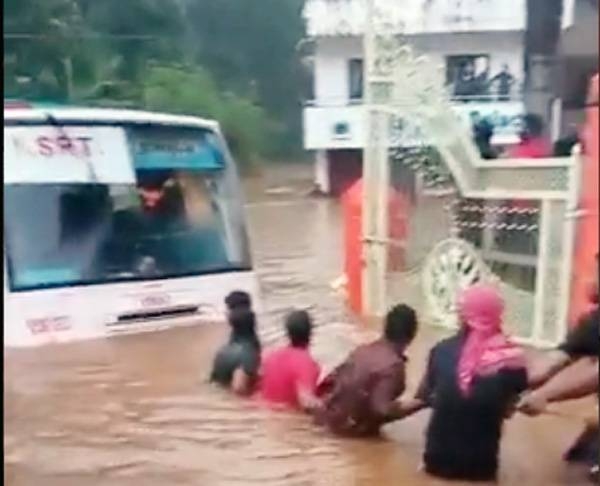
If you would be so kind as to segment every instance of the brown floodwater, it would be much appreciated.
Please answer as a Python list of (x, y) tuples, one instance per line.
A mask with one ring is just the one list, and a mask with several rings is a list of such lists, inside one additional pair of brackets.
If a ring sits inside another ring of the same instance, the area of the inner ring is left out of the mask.
[[(427, 412), (388, 427), (382, 440), (340, 440), (313, 426), (309, 418), (299, 414), (265, 411), (248, 400), (237, 399), (205, 383), (214, 351), (227, 335), (224, 324), (214, 324), (20, 351), (4, 352), (4, 478), (8, 486), (164, 486), (168, 485), (235, 486), (331, 486), (446, 485), (418, 471)], [(292, 185), (290, 189), (264, 193), (265, 180), (249, 182), (250, 201), (248, 211), (254, 258), (260, 281), (264, 307), (260, 320), (260, 333), (266, 345), (282, 340), (282, 315), (294, 307), (310, 308), (317, 324), (314, 352), (326, 369), (334, 365), (357, 343), (372, 338), (373, 330), (349, 316), (340, 297), (330, 288), (330, 282), (340, 275), (342, 260), (340, 209), (335, 201), (304, 198), (305, 183)], [(530, 419), (518, 416), (507, 423), (503, 443), (500, 483), (506, 485), (585, 485), (581, 470), (565, 468), (559, 457), (582, 428), (582, 410), (588, 410), (590, 403), (558, 408), (564, 415)], [(410, 352), (410, 387), (414, 388), (428, 349), (440, 334), (425, 327)], [(267, 184), (286, 183), (285, 174), (277, 181), (268, 179)]]

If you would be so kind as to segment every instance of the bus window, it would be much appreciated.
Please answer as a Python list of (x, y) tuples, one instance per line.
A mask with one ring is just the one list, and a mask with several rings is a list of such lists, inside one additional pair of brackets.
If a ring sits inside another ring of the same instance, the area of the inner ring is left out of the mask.
[(20, 290), (156, 278), (170, 278), (249, 269), (250, 262), (240, 198), (223, 163), (225, 157), (201, 130), (185, 130), (183, 138), (185, 151), (183, 155), (169, 145), (173, 139), (178, 140), (180, 132), (168, 126), (166, 141), (154, 130), (150, 130), (154, 143), (144, 145), (144, 157), (136, 166), (136, 182), (131, 184), (63, 183), (7, 184), (4, 191), (6, 250), (10, 290)]
[(114, 213), (112, 231), (105, 248), (102, 264), (116, 273), (139, 273), (148, 276), (185, 274), (193, 269), (204, 271), (227, 269), (230, 265), (230, 256), (227, 252), (226, 235), (221, 217), (212, 199), (217, 196), (208, 192), (205, 176), (195, 174), (192, 184), (182, 185), (174, 173), (151, 173), (154, 171), (138, 171), (136, 190), (140, 199), (133, 205)]

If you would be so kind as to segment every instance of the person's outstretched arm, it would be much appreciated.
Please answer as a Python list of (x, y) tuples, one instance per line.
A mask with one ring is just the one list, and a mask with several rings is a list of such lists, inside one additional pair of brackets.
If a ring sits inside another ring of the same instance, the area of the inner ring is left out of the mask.
[(381, 376), (372, 391), (370, 398), (370, 409), (374, 422), (382, 424), (401, 419), (402, 417), (400, 403), (396, 400), (403, 392), (405, 388), (405, 378), (404, 365), (397, 367)]
[(427, 366), (418, 388), (413, 398), (401, 400), (399, 403), (399, 414), (400, 418), (406, 418), (430, 406), (436, 383), (435, 371), (434, 370), (434, 359), (436, 348), (435, 348), (430, 352), (427, 363)]
[(518, 405), (518, 410), (529, 415), (537, 415), (544, 412), (549, 403), (571, 400), (581, 398), (593, 394), (598, 391), (599, 376), (597, 359), (586, 359), (579, 362), (577, 367), (574, 365), (571, 373), (564, 372), (549, 381), (543, 386), (525, 396)]
[(347, 359), (335, 368), (328, 374), (317, 384), (316, 393), (317, 397), (323, 397), (331, 392), (339, 376), (347, 365), (349, 358), (345, 358)]
[(404, 419), (413, 414), (428, 407), (429, 403), (427, 398), (431, 393), (433, 382), (430, 369), (430, 364), (428, 364), (428, 368), (416, 394), (414, 398), (397, 400), (397, 397), (403, 393), (405, 388), (404, 368), (397, 380), (387, 380), (382, 383), (376, 388), (372, 398), (372, 402), (383, 423)]
[(406, 418), (430, 406), (427, 402), (418, 398), (409, 398), (411, 399), (401, 400), (399, 404), (400, 406), (400, 418)]
[(545, 361), (540, 365), (535, 365), (529, 369), (529, 387), (534, 389), (539, 387), (548, 381), (569, 365), (577, 360), (586, 356), (597, 356), (598, 351), (600, 344), (600, 335), (598, 331), (598, 311), (596, 310), (582, 316), (577, 325), (568, 335), (563, 344), (556, 350), (552, 351)]
[(302, 363), (297, 372), (295, 380), (296, 396), (298, 403), (303, 410), (309, 413), (313, 413), (319, 410), (322, 406), (322, 402), (316, 395), (317, 383), (320, 372), (320, 367), (315, 361), (311, 362), (306, 362)]
[(552, 351), (538, 362), (534, 363), (534, 365), (529, 367), (528, 374), (528, 385), (530, 389), (536, 389), (544, 384), (572, 363), (572, 358), (565, 352), (561, 350)]
[(313, 413), (317, 411), (322, 408), (322, 404), (321, 400), (317, 397), (313, 391), (307, 387), (299, 384), (296, 390), (297, 399), (300, 406), (303, 410), (309, 413)]

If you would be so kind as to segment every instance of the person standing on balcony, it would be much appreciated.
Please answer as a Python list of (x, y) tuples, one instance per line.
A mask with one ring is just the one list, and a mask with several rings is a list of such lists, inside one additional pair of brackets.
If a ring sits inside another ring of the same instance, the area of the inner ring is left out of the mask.
[(510, 158), (539, 158), (552, 157), (553, 149), (551, 142), (544, 134), (544, 124), (543, 120), (539, 115), (533, 114), (525, 114), (522, 121), (523, 127), (520, 136), (520, 142), (508, 152)]
[(510, 73), (510, 69), (508, 64), (503, 64), (501, 72), (495, 75), (490, 81), (490, 83), (497, 83), (497, 91), (498, 101), (509, 101), (511, 93), (512, 87), (516, 82), (516, 78)]
[(475, 123), (473, 127), (473, 137), (482, 158), (486, 160), (496, 159), (498, 155), (493, 147), (491, 142), (494, 132), (494, 126), (488, 120), (484, 118)]
[(458, 71), (458, 75), (454, 85), (454, 96), (458, 98), (461, 101), (466, 102), (473, 101), (473, 97), (479, 94), (478, 84), (478, 80), (476, 76), (474, 63), (470, 60), (467, 60), (464, 64)]

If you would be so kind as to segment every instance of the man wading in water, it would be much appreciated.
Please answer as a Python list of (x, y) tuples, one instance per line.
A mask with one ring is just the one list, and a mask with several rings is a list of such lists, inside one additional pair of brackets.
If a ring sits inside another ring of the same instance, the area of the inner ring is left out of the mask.
[(430, 474), (447, 479), (479, 481), (494, 481), (497, 475), (499, 446), (503, 421), (518, 399), (520, 393), (527, 389), (527, 375), (525, 359), (522, 350), (509, 342), (502, 332), (501, 328), (504, 303), (494, 287), (478, 284), (464, 291), (458, 302), (462, 328), (456, 335), (437, 344), (430, 353), (426, 373), (414, 399), (405, 404), (406, 416), (426, 407), (432, 407), (432, 415), (427, 429), (424, 459), (425, 470)]
[(251, 310), (251, 298), (246, 292), (236, 291), (228, 295), (225, 300), (228, 313), (227, 317), (231, 330), (229, 342), (220, 349), (214, 359), (211, 377), (211, 381), (224, 387), (231, 388), (236, 394), (247, 395), (251, 393), (257, 381), (260, 364), (261, 346), (256, 331), (255, 315)]
[[(523, 413), (534, 416), (544, 413), (548, 404), (580, 398), (598, 393), (598, 361), (600, 350), (600, 315), (598, 274), (589, 295), (593, 308), (579, 319), (577, 326), (571, 331), (563, 344), (546, 358), (541, 366), (530, 375), (530, 385), (533, 390), (523, 398), (518, 408)], [(597, 414), (573, 445), (564, 455), (565, 461), (588, 463), (592, 468), (590, 472), (592, 479), (597, 482), (598, 474), (599, 431)], [(560, 373), (576, 363), (581, 365), (572, 376)]]
[(309, 349), (313, 327), (311, 318), (306, 311), (294, 311), (287, 316), (285, 324), (289, 344), (266, 353), (261, 370), (260, 395), (263, 400), (273, 405), (282, 407), (299, 408), (308, 412), (314, 411), (320, 404), (315, 395), (315, 390), (320, 371), (320, 367), (311, 355)]
[(317, 413), (317, 421), (328, 426), (335, 433), (354, 437), (378, 435), (381, 426), (388, 422), (402, 418), (403, 414), (399, 402), (395, 401), (405, 390), (405, 351), (415, 337), (417, 330), (417, 318), (413, 309), (404, 305), (398, 305), (389, 311), (386, 317), (384, 335), (375, 342), (358, 347), (343, 363), (324, 379), (318, 388), (318, 394), (323, 400), (323, 409)]

